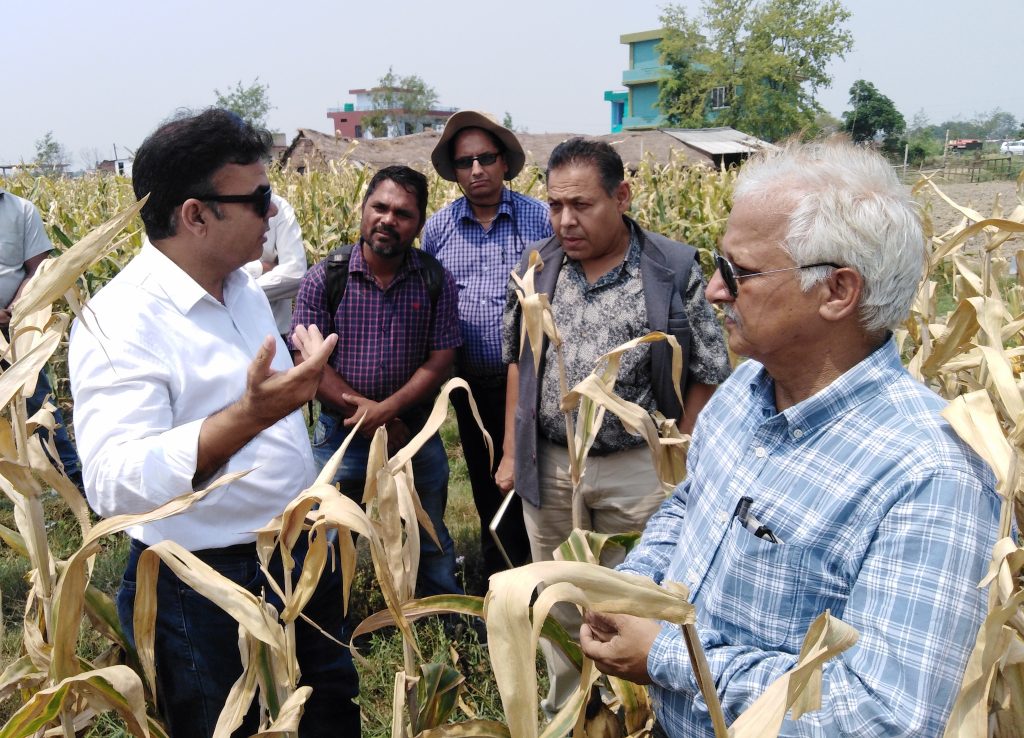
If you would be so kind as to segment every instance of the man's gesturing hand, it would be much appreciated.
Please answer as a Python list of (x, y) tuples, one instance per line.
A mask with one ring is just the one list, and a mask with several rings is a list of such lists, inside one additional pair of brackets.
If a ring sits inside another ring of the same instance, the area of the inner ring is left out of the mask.
[(658, 621), (626, 615), (606, 614), (588, 611), (580, 631), (580, 641), (583, 652), (596, 663), (601, 672), (622, 678), (637, 684), (651, 684), (647, 663), (650, 650), (661, 629), (661, 625)]
[(310, 326), (310, 331), (305, 331), (301, 343), (297, 338), (293, 339), (304, 357), (302, 363), (283, 372), (272, 369), (271, 364), (276, 352), (276, 340), (270, 336), (266, 337), (248, 370), (246, 390), (241, 402), (246, 412), (263, 421), (274, 423), (314, 397), (320, 380), (322, 371), (337, 342), (337, 336), (332, 334), (324, 338), (315, 326)]

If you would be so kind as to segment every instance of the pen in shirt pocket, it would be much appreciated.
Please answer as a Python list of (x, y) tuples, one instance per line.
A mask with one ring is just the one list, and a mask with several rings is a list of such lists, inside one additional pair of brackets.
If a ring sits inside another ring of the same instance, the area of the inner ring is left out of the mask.
[(734, 515), (745, 528), (755, 536), (769, 541), (776, 544), (781, 544), (782, 540), (777, 537), (770, 528), (762, 524), (754, 515), (750, 513), (750, 509), (753, 503), (753, 499), (748, 496), (742, 496), (737, 504)]

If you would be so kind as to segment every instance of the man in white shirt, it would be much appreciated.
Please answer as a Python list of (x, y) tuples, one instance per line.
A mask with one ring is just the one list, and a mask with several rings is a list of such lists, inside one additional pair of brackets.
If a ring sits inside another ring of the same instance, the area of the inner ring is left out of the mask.
[(245, 265), (245, 271), (256, 280), (257, 284), (267, 296), (280, 334), (285, 338), (290, 330), (293, 300), (298, 292), (300, 282), (307, 269), (306, 257), (301, 230), (293, 207), (280, 195), (272, 193), (271, 199), (278, 212), (269, 221), (269, 226), (260, 258)]
[[(232, 472), (252, 470), (177, 516), (128, 529), (133, 542), (117, 605), (122, 626), (132, 638), (136, 565), (142, 549), (168, 538), (175, 541), (239, 584), (274, 599), (256, 558), (254, 530), (265, 524), (314, 479), (314, 465), (300, 407), (312, 397), (337, 337), (315, 338), (306, 348), (312, 357), (295, 368), (280, 337), (265, 295), (241, 267), (261, 255), (268, 221), (276, 212), (262, 161), (269, 153), (270, 137), (227, 111), (214, 109), (164, 124), (141, 145), (132, 170), (135, 194), (150, 197), (141, 213), (148, 238), (139, 255), (90, 301), (85, 322), (77, 321), (72, 330), (69, 364), (89, 504), (102, 516), (146, 511)], [(190, 738), (211, 735), (230, 687), (241, 673), (236, 622), (161, 566), (158, 588), (156, 656), (159, 707), (173, 736)], [(297, 629), (297, 652), (303, 683), (314, 687), (301, 723), (300, 736), (359, 735), (358, 683), (349, 652), (300, 619)], [(346, 640), (339, 573), (325, 572), (316, 595), (303, 612), (338, 640)], [(258, 716), (253, 708), (237, 735), (252, 735)], [(279, 580), (282, 562), (275, 560), (270, 572)]]

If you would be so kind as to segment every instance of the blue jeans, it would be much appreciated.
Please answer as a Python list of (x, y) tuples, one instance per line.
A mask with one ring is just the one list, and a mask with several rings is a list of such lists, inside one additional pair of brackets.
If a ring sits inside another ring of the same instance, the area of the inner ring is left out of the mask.
[[(421, 527), (420, 563), (416, 589), (419, 597), (464, 592), (456, 579), (454, 545), (444, 521), (444, 514), (447, 502), (449, 471), (447, 456), (440, 435), (434, 434), (413, 458), (412, 462), (415, 485), (421, 504), (432, 523), (442, 547), (440, 551)], [(357, 433), (349, 445), (333, 481), (340, 484), (341, 491), (355, 501), (362, 502), (370, 440)], [(351, 430), (337, 418), (321, 412), (313, 434), (313, 455), (320, 468), (324, 466)], [(411, 425), (414, 434), (419, 426)]]
[[(26, 406), (29, 416), (34, 415), (42, 406), (48, 394), (56, 409), (53, 415), (57, 425), (54, 431), (54, 443), (65, 474), (82, 490), (81, 464), (77, 451), (67, 432), (62, 413), (58, 405), (44, 367), (39, 376), (35, 392), (31, 397), (26, 399)], [(44, 441), (49, 437), (49, 431), (43, 427), (37, 431)]]
[[(168, 567), (161, 565), (157, 585), (157, 614), (155, 641), (158, 707), (173, 738), (201, 738), (211, 736), (229, 690), (241, 673), (237, 622), (217, 606), (182, 583)], [(352, 699), (358, 695), (358, 679), (349, 650), (331, 641), (301, 618), (295, 622), (297, 657), (301, 672), (300, 684), (314, 687), (301, 719), (299, 737), (360, 736), (360, 712)], [(226, 577), (257, 595), (261, 593), (281, 612), (281, 602), (267, 584), (265, 575), (259, 568), (254, 543), (194, 553)], [(339, 641), (347, 642), (351, 634), (343, 616), (341, 571), (327, 566), (304, 613)], [(125, 575), (117, 597), (119, 621), (134, 646), (133, 618), (138, 557), (146, 546), (132, 539)], [(234, 736), (250, 736), (256, 731), (258, 721), (257, 700)], [(306, 538), (302, 536), (294, 551), (296, 581), (306, 552)], [(281, 558), (275, 554), (269, 567), (274, 580), (283, 582)]]

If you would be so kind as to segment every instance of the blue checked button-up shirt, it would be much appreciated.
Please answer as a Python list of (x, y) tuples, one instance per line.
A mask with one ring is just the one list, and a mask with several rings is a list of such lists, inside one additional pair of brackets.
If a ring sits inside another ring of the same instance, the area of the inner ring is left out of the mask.
[(550, 237), (552, 233), (547, 204), (504, 188), (497, 215), (487, 231), (476, 221), (466, 197), (460, 198), (433, 215), (426, 223), (421, 240), (424, 251), (436, 257), (455, 279), (459, 293), (459, 315), (463, 344), (459, 354), (460, 373), (472, 376), (505, 375), (506, 368), (501, 358), (501, 326), (509, 274), (518, 263), (526, 246), (535, 241)]
[[(826, 609), (860, 631), (859, 643), (824, 665), (822, 710), (783, 723), (783, 736), (936, 736), (942, 733), (986, 607), (986, 592), (976, 587), (984, 575), (996, 536), (1000, 503), (991, 472), (939, 415), (946, 402), (912, 379), (901, 366), (895, 345), (891, 340), (822, 391), (780, 413), (775, 410), (773, 382), (759, 363), (748, 360), (719, 388), (700, 415), (688, 459), (688, 478), (650, 520), (640, 543), (620, 568), (662, 581), (680, 581), (690, 586), (700, 637), (728, 722), (734, 720), (778, 677), (795, 665), (803, 636), (814, 618)], [(699, 693), (679, 628), (665, 624), (647, 661), (659, 721), (671, 736), (714, 736), (706, 705)], [(750, 512), (779, 537), (778, 545), (754, 536), (733, 517), (738, 500), (744, 495), (754, 499)]]

